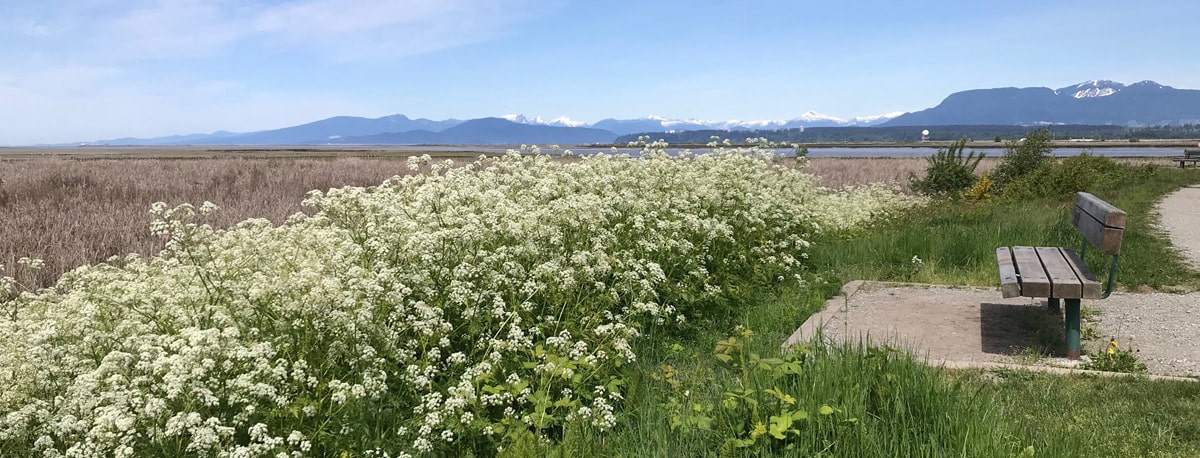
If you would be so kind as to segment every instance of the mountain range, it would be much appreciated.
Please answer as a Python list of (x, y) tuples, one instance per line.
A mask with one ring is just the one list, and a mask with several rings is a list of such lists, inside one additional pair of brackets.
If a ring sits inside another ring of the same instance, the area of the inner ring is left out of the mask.
[(830, 127), (981, 125), (1021, 125), (1074, 124), (1134, 126), (1200, 124), (1200, 90), (1177, 89), (1147, 80), (1129, 85), (1105, 80), (1094, 80), (1054, 90), (1046, 87), (978, 89), (952, 93), (937, 106), (920, 111), (843, 119), (810, 111), (789, 120), (740, 121), (710, 121), (691, 119), (669, 119), (657, 116), (635, 119), (605, 119), (591, 124), (564, 117), (550, 119), (513, 115), (466, 120), (452, 119), (441, 120), (413, 119), (401, 114), (372, 118), (339, 116), (285, 128), (243, 133), (220, 131), (209, 134), (195, 134), (150, 138), (123, 138), (83, 143), (114, 145), (219, 145), (338, 144), (578, 144), (611, 143), (621, 136), (703, 130), (710, 131), (741, 132)]
[(444, 120), (412, 119), (400, 114), (374, 118), (339, 116), (291, 127), (244, 133), (220, 131), (209, 134), (176, 135), (152, 138), (122, 138), (84, 143), (108, 145), (208, 145), (231, 144), (254, 145), (305, 144), (437, 144), (610, 143), (621, 135), (692, 130), (748, 131), (752, 130), (877, 125), (902, 113), (844, 119), (809, 111), (791, 120), (745, 121), (709, 121), (692, 119), (680, 120), (654, 116), (637, 119), (605, 119), (592, 124), (561, 117), (548, 120), (516, 114), (467, 120), (451, 119)]
[(1053, 124), (1138, 126), (1200, 124), (1200, 90), (1178, 89), (1151, 81), (1143, 81), (1129, 85), (1105, 80), (1093, 80), (1055, 90), (1045, 87), (980, 89), (953, 93), (935, 107), (898, 116), (882, 125), (889, 126), (979, 125), (1040, 125)]

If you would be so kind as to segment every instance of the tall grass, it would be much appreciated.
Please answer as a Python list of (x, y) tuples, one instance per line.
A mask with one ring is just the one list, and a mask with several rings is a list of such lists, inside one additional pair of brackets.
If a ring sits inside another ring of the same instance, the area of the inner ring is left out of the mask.
[[(1082, 247), (1082, 237), (1070, 224), (1071, 198), (998, 202), (974, 202), (948, 201), (919, 210), (866, 231), (840, 235), (815, 242), (827, 248), (812, 253), (815, 268), (835, 271), (842, 278), (966, 285), (994, 285), (997, 281), (994, 247), (1019, 245)], [(1200, 288), (1200, 275), (1185, 266), (1181, 257), (1157, 227), (1158, 218), (1153, 207), (1165, 194), (1182, 186), (1200, 182), (1198, 171), (1158, 167), (1136, 179), (1125, 180), (1109, 188), (1090, 191), (1128, 213), (1117, 280), (1126, 289), (1175, 287)], [(1091, 249), (1085, 259), (1094, 272), (1107, 272), (1109, 258)], [(923, 261), (919, 267), (913, 265), (914, 255)]]

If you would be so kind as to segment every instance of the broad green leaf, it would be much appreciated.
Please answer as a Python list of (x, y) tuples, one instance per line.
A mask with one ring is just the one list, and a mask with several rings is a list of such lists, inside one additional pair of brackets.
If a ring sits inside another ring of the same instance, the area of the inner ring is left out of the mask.
[(785, 439), (787, 431), (791, 428), (792, 423), (792, 419), (790, 415), (781, 415), (777, 416), (773, 416), (769, 417), (770, 423), (769, 433), (777, 439)]

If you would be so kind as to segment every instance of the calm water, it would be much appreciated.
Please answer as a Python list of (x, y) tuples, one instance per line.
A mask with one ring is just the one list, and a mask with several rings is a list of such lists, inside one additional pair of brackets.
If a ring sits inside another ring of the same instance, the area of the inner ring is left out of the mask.
[[(938, 148), (926, 147), (896, 147), (862, 148), (817, 147), (809, 149), (809, 157), (818, 158), (844, 158), (883, 157), (892, 158), (927, 157), (936, 152)], [(1182, 154), (1182, 147), (1112, 147), (1110, 148), (1056, 148), (1052, 154), (1059, 157), (1076, 156), (1087, 150), (1095, 155), (1117, 157), (1157, 157), (1178, 156)], [(440, 146), (379, 145), (375, 146), (361, 146), (362, 149), (397, 151), (461, 152), (466, 151), (485, 153), (502, 153), (513, 147), (507, 146), (477, 145)], [(576, 155), (592, 155), (600, 153), (612, 153), (611, 148), (599, 148), (577, 147), (569, 149)], [(977, 148), (992, 157), (1000, 157), (1003, 153), (1003, 148)], [(636, 157), (641, 150), (636, 148), (617, 148), (617, 154), (628, 154)], [(776, 150), (779, 155), (788, 156), (794, 154), (794, 150), (788, 148)], [(701, 154), (712, 150), (707, 148), (691, 149), (693, 154)], [(674, 155), (679, 153), (683, 149), (669, 148), (668, 153)], [(340, 145), (339, 149), (352, 149)], [(548, 148), (542, 152), (551, 152)]]
[[(512, 145), (439, 145), (431, 146), (409, 145), (222, 145), (203, 147), (204, 149), (221, 150), (300, 149), (309, 150), (358, 151), (437, 152), (503, 153), (517, 147)], [(936, 152), (938, 148), (928, 147), (874, 147), (858, 148), (836, 147), (813, 147), (808, 150), (810, 158), (894, 158), (927, 157)], [(1088, 150), (1095, 155), (1115, 157), (1162, 157), (1182, 155), (1182, 147), (1125, 147), (1091, 148), (1071, 147), (1054, 149), (1054, 155), (1059, 157), (1074, 156)], [(573, 147), (571, 151), (578, 156), (612, 152), (611, 148)], [(96, 149), (136, 150), (143, 149), (163, 149), (163, 146), (121, 146), (117, 147), (100, 147)], [(1003, 155), (1003, 148), (973, 148), (995, 158)], [(638, 156), (639, 148), (617, 148), (617, 153)], [(780, 156), (791, 156), (795, 151), (789, 148), (775, 150)], [(690, 149), (695, 155), (712, 151), (708, 148)], [(683, 149), (669, 148), (667, 153), (675, 155)], [(550, 148), (544, 148), (542, 152), (551, 153)]]

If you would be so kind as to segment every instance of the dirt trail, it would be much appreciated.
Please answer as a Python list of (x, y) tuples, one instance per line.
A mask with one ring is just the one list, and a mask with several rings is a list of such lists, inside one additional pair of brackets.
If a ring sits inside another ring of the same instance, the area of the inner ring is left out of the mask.
[(1181, 252), (1194, 268), (1200, 269), (1200, 186), (1185, 187), (1167, 196), (1159, 205), (1157, 209), (1161, 219), (1161, 227), (1169, 236), (1172, 242)]

